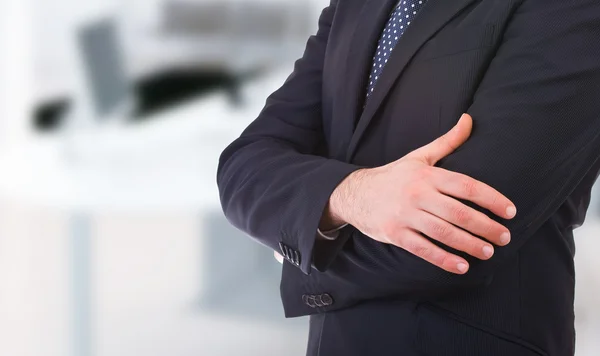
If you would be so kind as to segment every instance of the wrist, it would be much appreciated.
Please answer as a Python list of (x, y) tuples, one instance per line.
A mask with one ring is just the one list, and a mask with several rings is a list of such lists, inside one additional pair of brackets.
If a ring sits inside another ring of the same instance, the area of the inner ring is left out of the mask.
[(320, 227), (322, 231), (332, 229), (347, 224), (352, 224), (353, 211), (357, 200), (358, 184), (362, 179), (365, 169), (359, 169), (346, 177), (336, 188), (333, 192), (326, 207)]
[(331, 198), (328, 204), (323, 213), (321, 220), (319, 224), (319, 230), (323, 232), (335, 229), (347, 223), (345, 220), (335, 213), (333, 211), (331, 205)]

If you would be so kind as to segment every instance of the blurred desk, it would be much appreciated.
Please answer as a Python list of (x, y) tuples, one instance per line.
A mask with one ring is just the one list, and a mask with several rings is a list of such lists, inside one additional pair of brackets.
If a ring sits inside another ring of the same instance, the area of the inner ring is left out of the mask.
[[(158, 22), (140, 24), (135, 21), (136, 13), (131, 14), (108, 11), (106, 17), (118, 22), (118, 47), (102, 52), (108, 59), (112, 54), (124, 60), (120, 64), (130, 83), (138, 83), (158, 74), (169, 72), (213, 73), (235, 78), (245, 74), (274, 66), (299, 57), (316, 20), (312, 4), (308, 1), (294, 2), (278, 0), (258, 1), (216, 0), (191, 1), (187, 0), (161, 0)], [(50, 39), (53, 45), (42, 48), (36, 52), (34, 77), (35, 83), (34, 104), (41, 105), (58, 100), (71, 99), (82, 86), (74, 68), (85, 62), (78, 38), (83, 20), (74, 14), (64, 19), (59, 29), (49, 26), (46, 32), (39, 34)]]
[(200, 101), (172, 110), (163, 112), (144, 122), (109, 127), (105, 126), (88, 131), (77, 131), (50, 136), (39, 136), (27, 146), (11, 152), (6, 152), (0, 158), (0, 170), (4, 172), (0, 180), (0, 198), (36, 205), (51, 206), (68, 212), (72, 216), (70, 230), (73, 310), (72, 339), (73, 356), (88, 356), (92, 354), (92, 307), (90, 298), (91, 270), (91, 256), (90, 215), (105, 211), (132, 212), (195, 211), (199, 213), (221, 211), (215, 179), (219, 154), (258, 114), (266, 96), (283, 82), (284, 72), (274, 72), (272, 76), (250, 84), (242, 89), (255, 99), (244, 111), (230, 107), (226, 93), (217, 93)]
[(0, 196), (40, 203), (81, 208), (142, 209), (167, 209), (175, 207), (201, 207), (218, 203), (218, 197), (214, 194), (209, 202), (202, 187), (210, 187), (214, 193), (217, 162), (220, 152), (239, 135), (242, 131), (260, 112), (267, 96), (281, 85), (289, 72), (292, 62), (271, 71), (268, 75), (246, 84), (241, 88), (242, 94), (248, 98), (248, 104), (242, 108), (232, 108), (226, 92), (220, 91), (196, 101), (152, 115), (142, 122), (98, 126), (84, 130), (39, 136), (26, 147), (0, 155), (0, 165), (7, 174), (0, 179)]
[[(257, 70), (279, 65), (297, 54), (299, 46), (298, 41), (277, 46), (276, 52), (272, 45), (263, 41), (236, 43), (236, 54), (232, 55), (231, 49), (232, 43), (219, 39), (209, 39), (177, 37), (168, 37), (164, 35), (148, 36), (132, 38), (129, 42), (135, 42), (135, 47), (125, 52), (127, 75), (130, 83), (138, 83), (160, 73), (175, 72), (183, 72), (222, 73), (235, 77)], [(35, 78), (34, 105), (41, 105), (59, 100), (70, 99), (74, 94), (77, 79), (69, 63), (40, 57), (36, 62), (34, 77)]]
[[(71, 297), (71, 335), (73, 356), (93, 356), (93, 306), (91, 297), (93, 288), (92, 218), (95, 214), (105, 212), (146, 212), (195, 211), (201, 216), (221, 210), (215, 183), (218, 152), (237, 136), (247, 122), (240, 121), (232, 125), (206, 125), (177, 140), (176, 131), (165, 128), (165, 137), (154, 137), (155, 129), (116, 128), (69, 137), (50, 137), (40, 138), (15, 156), (0, 158), (0, 169), (5, 173), (0, 180), (0, 197), (6, 200), (24, 203), (35, 206), (49, 206), (66, 212), (70, 215), (69, 226)], [(226, 121), (228, 116), (199, 104), (198, 113), (211, 112)], [(200, 119), (199, 115), (197, 122), (208, 124)]]

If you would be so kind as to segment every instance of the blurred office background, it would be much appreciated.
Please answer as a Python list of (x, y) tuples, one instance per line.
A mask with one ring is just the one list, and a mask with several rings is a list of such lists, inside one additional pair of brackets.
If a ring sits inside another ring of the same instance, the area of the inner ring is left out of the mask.
[[(284, 320), (278, 291), (280, 268), (269, 251), (229, 226), (221, 213), (215, 179), (218, 154), (257, 116), (268, 94), (281, 85), (302, 52), (307, 38), (316, 28), (318, 15), (328, 0), (19, 0), (0, 2), (0, 274), (0, 355), (71, 356), (304, 355), (307, 336), (307, 318)], [(600, 355), (600, 261), (594, 252), (600, 249), (600, 199), (593, 199), (585, 226), (577, 230), (577, 298), (578, 356)]]

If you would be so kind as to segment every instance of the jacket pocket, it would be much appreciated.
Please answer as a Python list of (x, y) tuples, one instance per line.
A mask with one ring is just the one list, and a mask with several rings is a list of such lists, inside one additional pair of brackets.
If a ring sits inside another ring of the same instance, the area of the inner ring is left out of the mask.
[(537, 347), (515, 337), (507, 335), (460, 321), (435, 307), (426, 303), (419, 306), (415, 346), (422, 355), (433, 356), (479, 356), (483, 355), (490, 356), (546, 356), (548, 355)]
[(471, 25), (447, 30), (440, 33), (432, 38), (421, 47), (415, 61), (423, 61), (451, 55), (486, 47), (493, 46), (496, 26), (491, 24), (484, 24), (482, 25)]

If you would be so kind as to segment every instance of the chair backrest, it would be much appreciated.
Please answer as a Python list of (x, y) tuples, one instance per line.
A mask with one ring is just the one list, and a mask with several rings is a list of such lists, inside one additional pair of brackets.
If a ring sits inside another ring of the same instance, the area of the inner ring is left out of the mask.
[(126, 73), (122, 46), (119, 44), (116, 21), (111, 18), (103, 18), (84, 25), (78, 30), (76, 43), (80, 58), (81, 67), (87, 88), (81, 95), (87, 96), (87, 103), (92, 106), (90, 111), (100, 120), (105, 117), (119, 115), (127, 116), (132, 108), (123, 109), (131, 101), (132, 91)]

